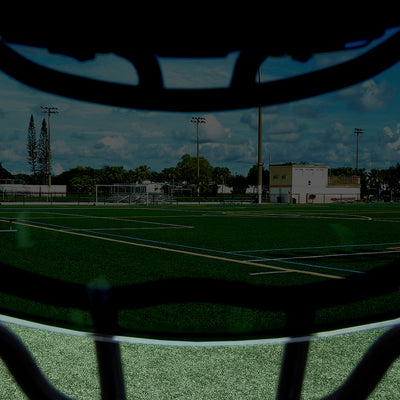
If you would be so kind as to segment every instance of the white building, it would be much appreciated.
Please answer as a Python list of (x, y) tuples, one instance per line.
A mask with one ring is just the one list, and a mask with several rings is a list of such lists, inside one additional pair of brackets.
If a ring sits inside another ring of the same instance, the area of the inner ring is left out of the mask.
[(286, 203), (326, 203), (345, 202), (360, 201), (360, 177), (356, 176), (328, 176), (328, 166), (324, 165), (294, 164), (281, 164), (279, 165), (270, 165), (270, 190), (271, 202)]
[(54, 185), (50, 186), (46, 185), (14, 184), (10, 183), (4, 183), (4, 184), (0, 182), (0, 195), (2, 199), (9, 197), (17, 196), (36, 197), (48, 196), (55, 197), (66, 197), (66, 185)]

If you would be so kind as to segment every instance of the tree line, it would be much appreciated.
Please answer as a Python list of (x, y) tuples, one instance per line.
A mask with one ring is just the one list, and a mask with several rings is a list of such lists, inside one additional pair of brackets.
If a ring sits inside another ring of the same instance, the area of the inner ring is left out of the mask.
[[(147, 181), (163, 183), (168, 184), (174, 187), (199, 187), (199, 193), (203, 195), (207, 194), (209, 195), (216, 194), (217, 190), (217, 185), (224, 185), (232, 188), (233, 193), (237, 194), (244, 193), (249, 185), (255, 185), (257, 182), (257, 167), (253, 166), (249, 171), (247, 176), (237, 175), (232, 175), (230, 171), (227, 167), (214, 167), (203, 157), (199, 157), (199, 175), (197, 175), (197, 158), (185, 153), (175, 167), (164, 168), (161, 172), (152, 171), (148, 165), (142, 165), (132, 170), (128, 170), (121, 166), (106, 166), (100, 169), (95, 169), (91, 167), (83, 167), (79, 166), (64, 172), (52, 179), (53, 184), (62, 184), (67, 185), (68, 190), (72, 192), (88, 193), (94, 191), (96, 184), (112, 184), (116, 183), (125, 184), (141, 183)], [(264, 170), (264, 184), (267, 184), (269, 177), (268, 171)]]
[[(167, 182), (173, 185), (179, 185), (183, 183), (189, 186), (195, 186), (199, 188), (199, 192), (204, 193), (210, 191), (210, 187), (221, 184), (232, 187), (235, 193), (244, 193), (247, 187), (257, 183), (257, 167), (253, 166), (246, 177), (239, 175), (232, 175), (228, 167), (212, 167), (204, 157), (195, 158), (185, 153), (175, 167), (164, 168), (160, 173), (151, 170), (149, 166), (142, 165), (132, 170), (128, 170), (120, 166), (106, 166), (100, 169), (79, 166), (52, 177), (53, 184), (65, 184), (71, 192), (90, 192), (94, 190), (96, 184), (108, 184), (119, 183), (123, 184), (140, 183), (147, 180), (154, 182)], [(46, 184), (49, 168), (49, 141), (46, 121), (43, 117), (39, 138), (37, 135), (33, 115), (31, 115), (28, 128), (27, 143), (27, 159), (30, 169), (30, 175), (24, 174), (19, 174), (18, 178), (30, 184)], [(269, 178), (268, 172), (264, 170), (263, 182), (267, 182)]]
[[(199, 187), (199, 194), (214, 194), (217, 185), (224, 185), (232, 188), (232, 194), (243, 194), (248, 187), (257, 185), (258, 175), (258, 165), (253, 165), (246, 175), (234, 174), (226, 167), (214, 167), (203, 157), (199, 157), (199, 176), (197, 176), (197, 158), (185, 153), (175, 167), (164, 168), (161, 172), (154, 171), (147, 165), (141, 165), (132, 170), (128, 170), (121, 166), (107, 166), (97, 169), (88, 166), (84, 167), (79, 166), (52, 177), (53, 184), (65, 184), (70, 192), (88, 193), (94, 191), (96, 184), (111, 184), (118, 183), (125, 184), (140, 183), (147, 181), (166, 183), (175, 187), (184, 186)], [(379, 198), (385, 195), (393, 195), (400, 196), (400, 164), (384, 169), (373, 169), (369, 171), (347, 167), (333, 168), (329, 169), (329, 174), (335, 176), (360, 176), (361, 186), (361, 196), (373, 195)], [(17, 178), (23, 180), (27, 183), (34, 183), (34, 175), (19, 174), (14, 176), (2, 168), (0, 163), (0, 178), (5, 179)], [(268, 169), (263, 168), (263, 184), (265, 190), (269, 188), (269, 173)]]
[[(232, 174), (228, 167), (214, 167), (203, 157), (195, 157), (185, 153), (175, 167), (164, 168), (161, 172), (152, 171), (148, 165), (141, 165), (132, 170), (127, 170), (121, 166), (105, 166), (99, 169), (79, 166), (52, 177), (53, 184), (60, 184), (67, 185), (68, 190), (72, 192), (88, 193), (93, 191), (96, 184), (111, 184), (118, 183), (125, 184), (140, 183), (144, 181), (167, 183), (176, 187), (181, 185), (197, 187), (200, 194), (205, 194), (216, 190), (217, 185), (224, 185), (232, 188), (234, 194), (244, 193), (249, 186), (257, 185), (258, 165), (253, 165), (246, 175)], [(27, 147), (27, 160), (30, 167), (30, 174), (24, 174), (12, 175), (0, 165), (0, 179), (18, 179), (31, 184), (46, 184), (48, 169), (48, 134), (46, 120), (42, 121), (39, 137), (37, 135), (32, 114), (28, 125)], [(379, 197), (381, 193), (388, 192), (400, 195), (400, 164), (395, 165), (385, 169), (373, 169), (369, 171), (347, 167), (329, 169), (329, 174), (337, 176), (349, 176), (356, 175), (361, 177), (361, 195), (371, 194)], [(269, 171), (263, 167), (263, 185), (266, 190), (269, 185)]]
[(386, 169), (378, 169), (374, 168), (369, 171), (365, 169), (357, 169), (349, 167), (345, 167), (329, 169), (329, 174), (335, 176), (360, 176), (361, 192), (361, 196), (371, 195), (380, 198), (384, 196), (394, 197), (400, 197), (400, 165), (398, 162), (395, 166), (391, 166)]
[[(249, 171), (247, 176), (239, 175), (232, 175), (230, 171), (227, 167), (212, 167), (208, 161), (203, 157), (199, 157), (200, 171), (198, 179), (197, 174), (197, 157), (193, 157), (187, 154), (185, 154), (178, 163), (176, 167), (169, 167), (164, 169), (160, 172), (152, 171), (150, 167), (146, 165), (142, 165), (132, 170), (127, 170), (121, 166), (107, 166), (97, 169), (87, 166), (85, 167), (79, 166), (52, 177), (52, 183), (55, 185), (66, 185), (70, 192), (88, 193), (94, 191), (96, 184), (112, 184), (116, 183), (125, 184), (131, 184), (140, 183), (147, 181), (166, 183), (176, 187), (183, 185), (186, 186), (199, 186), (200, 193), (204, 194), (213, 190), (213, 186), (222, 184), (233, 188), (233, 192), (237, 194), (244, 193), (249, 185), (257, 185), (257, 167), (255, 164)], [(37, 183), (39, 174), (19, 174), (13, 175), (4, 168), (0, 165), (0, 179), (16, 180), (17, 179), (28, 184), (33, 184)], [(269, 178), (268, 170), (263, 169), (263, 184), (267, 185)]]

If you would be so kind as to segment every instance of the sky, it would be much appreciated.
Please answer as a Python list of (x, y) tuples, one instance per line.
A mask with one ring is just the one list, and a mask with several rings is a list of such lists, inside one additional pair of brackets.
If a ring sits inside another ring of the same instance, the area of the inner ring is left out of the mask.
[[(191, 121), (193, 116), (204, 116), (207, 123), (199, 125), (200, 155), (206, 158), (213, 167), (228, 167), (232, 174), (246, 174), (257, 163), (258, 123), (258, 109), (218, 112), (193, 113), (144, 111), (93, 104), (52, 95), (28, 87), (0, 72), (0, 164), (12, 173), (29, 173), (26, 144), (30, 115), (34, 118), (37, 134), (46, 115), (41, 112), (41, 107), (57, 107), (58, 113), (50, 116), (51, 131), (52, 169), (54, 175), (78, 166), (100, 168), (107, 166), (122, 166), (128, 170), (144, 165), (157, 172), (176, 165), (184, 154), (196, 155), (196, 127)], [(359, 136), (359, 167), (367, 170), (395, 166), (400, 160), (400, 62), (381, 74), (361, 84), (328, 94), (290, 103), (262, 108), (263, 160), (267, 166), (270, 158), (272, 163), (301, 162), (325, 164), (331, 168), (356, 166), (356, 141), (355, 128), (362, 128), (366, 132)], [(159, 59), (166, 88), (182, 88), (221, 87), (229, 84), (237, 53), (231, 53), (225, 58), (206, 60)], [(126, 60), (113, 55), (99, 55), (95, 60), (82, 63), (64, 56), (51, 54), (43, 49), (14, 46), (21, 54), (34, 61), (62, 71), (118, 82), (137, 84), (136, 72)], [(365, 49), (315, 55), (305, 63), (294, 61), (289, 58), (269, 58), (261, 65), (261, 80), (265, 82), (322, 68), (353, 57)]]

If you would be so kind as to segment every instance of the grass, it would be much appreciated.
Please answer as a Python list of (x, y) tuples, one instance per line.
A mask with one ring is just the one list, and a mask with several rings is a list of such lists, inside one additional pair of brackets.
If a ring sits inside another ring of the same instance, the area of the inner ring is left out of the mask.
[[(332, 277), (347, 278), (396, 261), (400, 244), (398, 224), (400, 220), (400, 207), (395, 204), (360, 204), (356, 205), (262, 206), (110, 207), (71, 207), (57, 206), (15, 207), (5, 206), (0, 208), (0, 217), (16, 217), (15, 232), (0, 233), (0, 260), (22, 270), (33, 271), (40, 275), (86, 285), (97, 283), (112, 286), (151, 282), (161, 279), (189, 277), (221, 279), (278, 288), (292, 288), (331, 281)], [(122, 344), (128, 398), (147, 399), (248, 399), (273, 398), (278, 380), (278, 368), (282, 353), (282, 345), (268, 345), (203, 348), (195, 347), (168, 347)], [(190, 304), (160, 305), (120, 313), (120, 323), (138, 334), (151, 332), (157, 337), (157, 331), (205, 332), (212, 335), (216, 332), (226, 332), (230, 335), (246, 334), (262, 329), (275, 333), (285, 322), (284, 315), (247, 308), (188, 303)], [(90, 340), (13, 326), (14, 330), (23, 337), (52, 381), (70, 395), (80, 399), (99, 397), (94, 348)], [(381, 331), (369, 331), (327, 339), (319, 339), (312, 342), (303, 398), (309, 400), (316, 399), (334, 389), (353, 367), (363, 352)], [(49, 316), (62, 325), (90, 329), (91, 315), (83, 311), (50, 306), (2, 293), (0, 306), (12, 314), (26, 313), (31, 319), (40, 321)], [(400, 297), (396, 292), (378, 299), (356, 302), (347, 307), (338, 306), (320, 310), (316, 317), (322, 326), (362, 320), (372, 313), (375, 319), (387, 312), (398, 316)], [(397, 361), (371, 400), (399, 398), (398, 381), (400, 367)], [(4, 367), (0, 372), (5, 398), (19, 399)], [(292, 272), (278, 273), (274, 267), (285, 268)], [(8, 229), (7, 223), (0, 221), (0, 228)]]
[[(171, 399), (194, 400), (204, 399), (213, 400), (243, 400), (274, 399), (276, 394), (283, 348), (281, 344), (225, 347), (186, 347), (127, 344), (122, 344), (121, 348), (126, 386), (127, 398), (141, 400), (164, 400)], [(95, 353), (93, 342), (89, 339), (12, 325), (12, 330), (18, 334), (29, 347), (40, 367), (54, 385), (66, 394), (80, 400), (89, 400), (100, 399)], [(365, 351), (382, 332), (381, 328), (312, 341), (303, 388), (302, 400), (317, 400), (328, 394), (340, 385), (357, 363)], [(400, 392), (398, 381), (400, 370), (400, 360), (394, 363), (368, 400), (391, 400), (399, 398)], [(0, 362), (0, 399), (26, 400), (4, 366)]]

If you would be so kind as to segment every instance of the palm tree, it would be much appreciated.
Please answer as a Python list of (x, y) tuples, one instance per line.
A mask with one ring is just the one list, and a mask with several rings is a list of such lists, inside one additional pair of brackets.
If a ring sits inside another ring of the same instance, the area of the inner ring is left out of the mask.
[(162, 174), (164, 181), (165, 181), (172, 184), (174, 186), (176, 178), (177, 180), (178, 174), (177, 169), (174, 167), (170, 167), (168, 168), (164, 168), (161, 174)]
[(230, 170), (226, 167), (215, 167), (213, 170), (213, 179), (216, 184), (221, 184), (223, 189), (226, 182), (227, 182), (231, 175)]
[(372, 189), (374, 196), (376, 192), (377, 199), (381, 199), (380, 198), (381, 185), (384, 183), (382, 170), (376, 169), (372, 169), (367, 175), (367, 184), (371, 192)]
[(390, 191), (398, 191), (400, 187), (400, 164), (397, 164), (396, 167), (390, 167), (389, 169), (383, 170), (382, 169), (383, 181), (386, 186), (387, 185), (388, 189), (390, 189)]
[(150, 178), (151, 174), (150, 169), (150, 167), (146, 165), (141, 165), (135, 169), (135, 171), (137, 179), (138, 182), (141, 183), (146, 180)]
[(376, 169), (372, 169), (368, 174), (368, 183), (370, 187), (374, 187), (379, 188), (377, 187), (381, 184), (383, 184), (383, 177), (382, 170)]
[(102, 172), (102, 176), (103, 175), (101, 179), (102, 183), (107, 184), (121, 183), (125, 183), (125, 170), (122, 166), (114, 167), (109, 166), (105, 166)]

